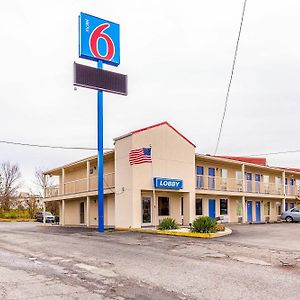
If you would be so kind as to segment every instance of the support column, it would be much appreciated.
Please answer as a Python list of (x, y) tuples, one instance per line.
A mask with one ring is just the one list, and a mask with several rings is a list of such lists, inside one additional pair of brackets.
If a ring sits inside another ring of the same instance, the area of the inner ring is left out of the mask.
[(241, 169), (242, 175), (242, 191), (245, 192), (246, 192), (246, 188), (245, 173), (245, 164), (242, 164), (242, 171)]
[(90, 225), (90, 196), (87, 196), (86, 204), (87, 202), (86, 209), (86, 226), (89, 227)]
[(195, 218), (195, 194), (193, 193), (184, 193), (183, 198), (183, 209), (184, 213), (183, 220), (184, 225), (188, 225), (193, 222), (193, 221)]
[(43, 224), (46, 224), (46, 219), (45, 212), (46, 210), (45, 201), (43, 201)]
[(61, 225), (64, 226), (65, 224), (65, 200), (62, 200), (61, 215)]
[(282, 174), (282, 185), (283, 195), (282, 204), (281, 211), (283, 212), (285, 211), (286, 195), (286, 189), (285, 180), (286, 176), (285, 175), (285, 171), (283, 171)]
[(88, 159), (87, 163), (87, 167), (86, 165), (87, 170), (86, 175), (87, 180), (86, 182), (87, 186), (86, 184), (86, 190), (89, 191), (90, 189), (90, 172), (89, 174), (90, 166), (90, 162)]
[(63, 196), (65, 193), (65, 170), (66, 169), (62, 168), (62, 172), (61, 183), (61, 190)]
[(246, 217), (247, 219), (246, 212), (246, 201), (245, 196), (242, 196), (242, 223), (246, 223)]

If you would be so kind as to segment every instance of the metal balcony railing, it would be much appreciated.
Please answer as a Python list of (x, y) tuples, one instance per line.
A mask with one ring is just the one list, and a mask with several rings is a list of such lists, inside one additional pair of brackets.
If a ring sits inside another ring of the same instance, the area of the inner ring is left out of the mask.
[[(64, 184), (64, 188), (63, 190), (62, 185), (56, 185), (46, 188), (45, 193), (46, 191), (46, 197), (52, 197), (64, 195), (68, 195), (73, 194), (98, 190), (98, 176), (91, 176), (88, 178), (83, 178), (71, 181), (65, 182)], [(104, 175), (104, 190), (114, 189), (115, 185), (115, 173), (109, 173)]]
[[(243, 192), (243, 181), (242, 179), (232, 178), (223, 178), (215, 176), (196, 175), (196, 189), (211, 190), (222, 191)], [(245, 178), (245, 190), (244, 192), (249, 193), (255, 193), (268, 194), (279, 195), (283, 194), (283, 186), (280, 184), (259, 182), (261, 181), (247, 180)], [(288, 188), (289, 195), (299, 195), (300, 190), (298, 186), (293, 186), (293, 189)]]

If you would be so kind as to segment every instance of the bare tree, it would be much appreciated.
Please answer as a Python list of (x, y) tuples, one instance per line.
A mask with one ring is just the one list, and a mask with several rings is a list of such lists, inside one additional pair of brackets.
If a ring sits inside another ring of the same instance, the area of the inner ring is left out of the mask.
[(46, 189), (53, 185), (54, 181), (52, 177), (48, 176), (45, 176), (44, 173), (43, 168), (39, 167), (40, 168), (36, 168), (35, 173), (35, 184), (38, 188), (40, 196), (41, 194), (43, 197), (47, 196), (43, 193), (45, 193), (45, 189)]
[(8, 160), (7, 162), (3, 162), (1, 165), (0, 172), (0, 202), (1, 208), (5, 210), (9, 210), (11, 205), (13, 201), (17, 195), (17, 191), (21, 186), (21, 173), (17, 164), (11, 164)]
[(34, 219), (37, 209), (38, 211), (39, 196), (35, 195), (31, 193), (27, 199), (26, 202), (28, 206), (28, 211), (30, 218)]
[[(54, 184), (54, 182), (53, 178), (49, 176), (45, 176), (44, 173), (43, 168), (39, 167), (40, 168), (36, 168), (35, 175), (35, 183), (39, 190), (39, 194), (43, 196), (44, 199), (46, 197), (45, 192), (46, 189), (50, 187)], [(56, 215), (58, 215), (59, 210), (58, 205), (59, 204), (55, 201), (51, 201), (53, 202), (46, 202), (46, 210), (51, 212)]]

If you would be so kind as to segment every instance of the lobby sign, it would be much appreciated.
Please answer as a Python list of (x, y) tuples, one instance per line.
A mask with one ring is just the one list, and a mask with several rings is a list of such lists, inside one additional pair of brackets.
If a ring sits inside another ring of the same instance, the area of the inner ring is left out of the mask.
[(154, 186), (155, 188), (166, 189), (178, 190), (183, 189), (183, 181), (182, 179), (178, 179), (166, 178), (155, 177), (153, 180), (154, 180)]
[(87, 14), (81, 12), (79, 18), (79, 56), (82, 58), (98, 61), (100, 60), (104, 63), (116, 66), (120, 65), (120, 28), (119, 24), (118, 24)]

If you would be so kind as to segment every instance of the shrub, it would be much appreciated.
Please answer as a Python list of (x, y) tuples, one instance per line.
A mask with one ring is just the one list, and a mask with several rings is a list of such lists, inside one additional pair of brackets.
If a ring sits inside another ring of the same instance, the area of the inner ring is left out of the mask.
[(225, 225), (223, 224), (216, 224), (215, 229), (217, 231), (224, 231), (225, 229)]
[(207, 233), (216, 232), (216, 221), (207, 216), (197, 217), (193, 222), (191, 228), (192, 232)]
[(28, 211), (29, 210), (10, 209), (12, 210), (6, 211), (1, 211), (0, 213), (0, 217), (4, 219), (30, 219), (30, 215)]
[(176, 219), (170, 218), (164, 218), (158, 226), (159, 231), (160, 230), (163, 230), (178, 229), (179, 227), (175, 220)]

